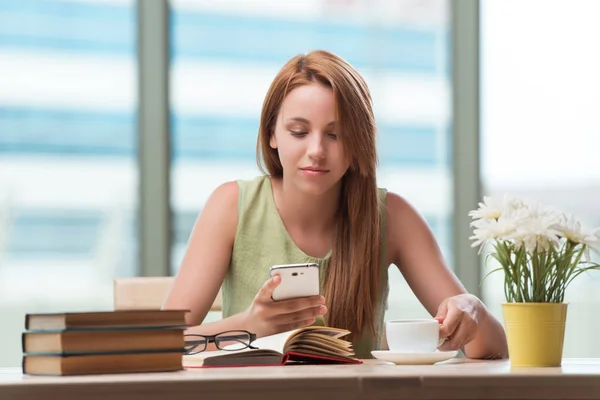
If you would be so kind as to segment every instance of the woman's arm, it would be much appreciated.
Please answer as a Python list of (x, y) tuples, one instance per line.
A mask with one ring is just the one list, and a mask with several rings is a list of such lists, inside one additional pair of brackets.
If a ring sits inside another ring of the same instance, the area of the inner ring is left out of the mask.
[[(163, 306), (164, 309), (186, 309), (191, 310), (186, 317), (186, 322), (191, 325), (199, 325), (205, 318), (218, 293), (228, 268), (236, 232), (238, 219), (238, 186), (236, 182), (227, 182), (220, 186), (211, 194), (197, 220), (192, 231), (182, 263), (171, 290)], [(244, 329), (243, 317), (239, 314), (229, 318), (191, 328), (187, 333), (213, 334), (232, 329)]]
[(193, 229), (183, 261), (172, 288), (163, 306), (164, 309), (190, 309), (185, 321), (192, 326), (185, 333), (212, 335), (229, 330), (247, 330), (256, 334), (260, 337), (290, 330), (312, 324), (317, 316), (325, 314), (327, 310), (322, 297), (317, 296), (279, 301), (272, 301), (272, 293), (280, 282), (280, 276), (272, 277), (264, 284), (247, 310), (238, 314), (211, 323), (201, 324), (215, 299), (221, 286), (229, 265), (237, 230), (238, 216), (238, 186), (236, 182), (228, 182), (217, 188), (209, 198)]
[(397, 265), (409, 285), (417, 297), (430, 314), (443, 321), (441, 335), (449, 334), (449, 339), (441, 349), (463, 348), (466, 356), (472, 358), (503, 358), (508, 356), (505, 334), (501, 325), (477, 297), (468, 294), (463, 286), (444, 261), (434, 236), (424, 220), (408, 202), (394, 193), (387, 193), (387, 232), (388, 249), (391, 262)]

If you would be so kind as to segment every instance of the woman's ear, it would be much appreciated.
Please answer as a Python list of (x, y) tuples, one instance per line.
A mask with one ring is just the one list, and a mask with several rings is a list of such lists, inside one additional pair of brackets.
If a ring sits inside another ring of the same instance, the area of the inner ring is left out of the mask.
[(277, 149), (277, 142), (276, 137), (274, 132), (273, 132), (270, 137), (270, 139), (269, 143), (271, 148), (276, 149)]

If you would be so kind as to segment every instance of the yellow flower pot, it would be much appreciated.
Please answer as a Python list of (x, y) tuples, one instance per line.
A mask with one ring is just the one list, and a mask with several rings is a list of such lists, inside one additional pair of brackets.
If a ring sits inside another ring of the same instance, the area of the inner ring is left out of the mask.
[(510, 361), (512, 367), (556, 367), (561, 365), (567, 309), (567, 303), (503, 303), (502, 306), (507, 337)]

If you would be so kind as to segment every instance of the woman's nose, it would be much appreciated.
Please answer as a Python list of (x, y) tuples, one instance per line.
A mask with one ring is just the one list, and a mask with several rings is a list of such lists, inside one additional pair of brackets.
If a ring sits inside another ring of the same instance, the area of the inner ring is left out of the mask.
[(323, 141), (322, 135), (314, 134), (310, 140), (308, 151), (308, 157), (315, 159), (321, 159), (325, 157), (326, 151)]

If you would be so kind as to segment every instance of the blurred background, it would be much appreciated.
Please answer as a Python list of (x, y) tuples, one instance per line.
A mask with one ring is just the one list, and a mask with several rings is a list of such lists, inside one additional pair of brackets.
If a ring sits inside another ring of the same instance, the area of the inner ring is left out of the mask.
[[(112, 309), (112, 279), (145, 274), (140, 262), (138, 128), (138, 4), (133, 0), (0, 0), (0, 325), (0, 366), (20, 366), (24, 313)], [(454, 269), (453, 221), (466, 222), (465, 216), (453, 216), (453, 158), (466, 156), (453, 143), (453, 105), (451, 0), (173, 0), (169, 2), (169, 97), (171, 153), (169, 169), (172, 244), (167, 274), (176, 274), (195, 220), (210, 192), (223, 181), (253, 177), (259, 173), (255, 161), (255, 145), (261, 104), (268, 86), (280, 67), (294, 55), (321, 47), (348, 59), (363, 75), (372, 90), (379, 133), (379, 184), (406, 197), (424, 215), (437, 238), (448, 264)], [(575, 213), (589, 227), (600, 226), (600, 169), (594, 156), (600, 151), (600, 53), (594, 50), (600, 29), (594, 18), (600, 14), (600, 2), (593, 0), (491, 0), (479, 2), (479, 80), (473, 75), (473, 82), (480, 85), (479, 126), (479, 156), (482, 194), (501, 195), (506, 192), (539, 200)], [(565, 357), (600, 357), (600, 347), (591, 336), (599, 327), (593, 312), (600, 304), (600, 274), (589, 274), (574, 282), (566, 296), (570, 304), (565, 349)], [(418, 317), (427, 315), (394, 266), (390, 270), (391, 291), (387, 318)], [(481, 286), (481, 297), (501, 320), (502, 276), (491, 276)], [(478, 278), (490, 269), (482, 264), (468, 266), (467, 273)]]

